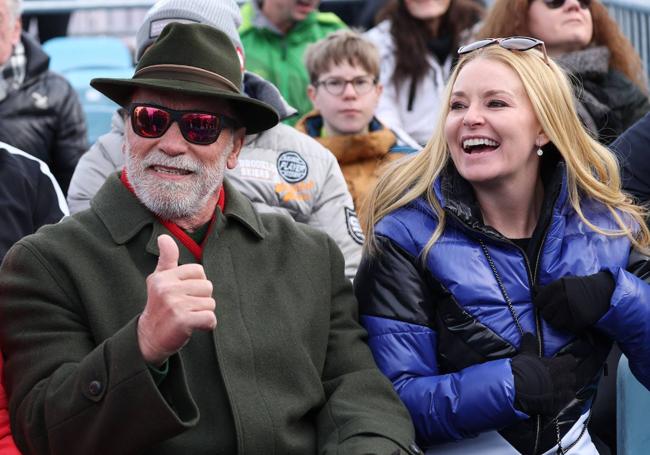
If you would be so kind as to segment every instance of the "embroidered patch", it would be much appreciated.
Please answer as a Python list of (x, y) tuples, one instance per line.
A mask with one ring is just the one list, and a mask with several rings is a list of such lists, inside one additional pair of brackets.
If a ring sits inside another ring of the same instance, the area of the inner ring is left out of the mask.
[(32, 95), (34, 101), (34, 105), (36, 108), (44, 110), (48, 108), (48, 96), (46, 95), (42, 95), (37, 92), (32, 93)]
[(170, 23), (175, 22), (186, 24), (200, 23), (197, 21), (185, 18), (175, 17), (171, 18), (167, 18), (155, 20), (150, 22), (149, 38), (154, 39), (158, 37), (162, 31), (164, 27)]
[(353, 240), (359, 244), (363, 244), (365, 237), (362, 230), (358, 217), (355, 210), (345, 207), (346, 224), (349, 233)]
[(277, 160), (277, 170), (281, 177), (286, 181), (290, 183), (296, 183), (306, 179), (308, 172), (308, 166), (305, 160), (296, 152), (288, 151), (281, 153)]

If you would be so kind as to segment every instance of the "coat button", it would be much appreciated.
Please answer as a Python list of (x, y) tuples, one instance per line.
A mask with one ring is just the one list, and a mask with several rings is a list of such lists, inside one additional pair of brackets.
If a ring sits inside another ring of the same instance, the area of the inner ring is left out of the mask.
[(96, 380), (94, 380), (89, 383), (88, 390), (91, 396), (97, 396), (101, 394), (103, 390), (103, 386), (101, 382)]
[(409, 450), (411, 454), (416, 454), (414, 455), (421, 454), (422, 454), (422, 452), (420, 448), (414, 443), (413, 443), (409, 446)]

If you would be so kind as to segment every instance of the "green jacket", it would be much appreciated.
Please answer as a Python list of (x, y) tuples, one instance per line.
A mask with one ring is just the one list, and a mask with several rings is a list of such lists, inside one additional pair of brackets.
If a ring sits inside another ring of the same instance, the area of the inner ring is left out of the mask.
[(241, 7), (242, 23), (239, 30), (245, 53), (246, 69), (258, 74), (267, 80), (275, 84), (290, 105), (298, 110), (298, 114), (286, 120), (285, 123), (294, 125), (300, 117), (312, 110), (312, 105), (307, 95), (306, 89), (310, 81), (303, 60), (303, 56), (307, 46), (323, 38), (334, 31), (347, 26), (333, 13), (312, 12), (302, 21), (295, 24), (285, 36), (268, 26), (261, 26), (258, 22), (268, 22), (251, 2), (247, 2)]
[[(215, 454), (220, 452), (215, 439), (227, 426), (216, 418), (215, 408), (231, 405), (238, 454), (389, 454), (400, 448), (407, 452), (414, 437), (410, 418), (386, 379), (380, 374), (364, 341), (366, 334), (357, 321), (357, 307), (349, 280), (344, 277), (342, 256), (330, 238), (287, 217), (257, 214), (250, 202), (226, 182), (226, 215), (218, 211), (215, 225), (204, 244), (203, 268), (214, 285), (218, 326), (213, 332), (195, 332), (187, 346), (170, 358), (168, 374), (158, 386), (139, 352), (136, 330), (138, 316), (146, 303), (145, 279), (156, 267), (158, 252), (156, 238), (166, 230), (113, 174), (94, 198), (90, 208), (19, 241), (9, 252), (0, 270), (0, 344), (5, 354), (5, 376), (15, 439), (24, 454)], [(180, 244), (180, 264), (194, 262), (193, 256)], [(225, 385), (227, 396), (219, 396), (219, 383)]]

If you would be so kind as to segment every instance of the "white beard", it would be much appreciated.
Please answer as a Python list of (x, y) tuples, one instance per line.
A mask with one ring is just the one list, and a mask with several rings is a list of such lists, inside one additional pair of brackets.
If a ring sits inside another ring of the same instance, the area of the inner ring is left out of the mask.
[[(167, 220), (192, 219), (204, 209), (210, 198), (222, 184), (227, 160), (234, 147), (234, 140), (232, 136), (217, 159), (208, 165), (186, 155), (170, 156), (157, 149), (153, 150), (143, 158), (137, 157), (132, 154), (128, 138), (125, 134), (125, 147), (126, 169), (129, 181), (138, 199), (152, 212), (162, 219)], [(151, 165), (159, 165), (183, 169), (193, 173), (190, 179), (182, 182), (178, 182), (160, 179), (147, 170)]]

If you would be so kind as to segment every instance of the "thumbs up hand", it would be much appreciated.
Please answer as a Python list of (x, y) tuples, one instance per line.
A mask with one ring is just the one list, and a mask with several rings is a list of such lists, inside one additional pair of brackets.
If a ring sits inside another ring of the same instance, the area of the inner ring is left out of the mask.
[(157, 240), (159, 249), (159, 257), (157, 266), (155, 271), (160, 272), (178, 267), (179, 252), (178, 247), (172, 238), (168, 235), (164, 234), (159, 236)]
[(157, 238), (160, 254), (156, 270), (146, 278), (147, 300), (145, 308), (139, 319), (137, 331), (139, 347), (146, 362), (153, 365), (159, 366), (170, 356), (180, 350), (189, 340), (194, 330), (212, 330), (216, 327), (215, 302), (212, 296), (213, 286), (206, 276), (203, 267), (199, 264), (178, 265), (179, 253), (178, 247), (170, 235), (162, 235)]

